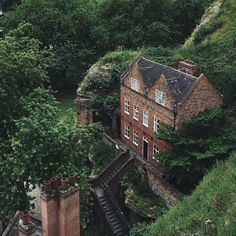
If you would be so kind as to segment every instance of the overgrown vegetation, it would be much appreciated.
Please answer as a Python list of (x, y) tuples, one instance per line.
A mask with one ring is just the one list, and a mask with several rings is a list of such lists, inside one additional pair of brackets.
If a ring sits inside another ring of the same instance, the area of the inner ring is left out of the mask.
[(51, 52), (41, 48), (38, 40), (29, 38), (25, 33), (31, 29), (31, 25), (26, 23), (10, 33), (0, 40), (0, 74), (1, 78), (0, 83), (0, 105), (1, 109), (0, 116), (0, 180), (1, 184), (0, 189), (0, 218), (6, 222), (13, 217), (17, 210), (33, 209), (30, 205), (31, 197), (28, 195), (35, 186), (41, 186), (44, 181), (58, 174), (67, 176), (71, 173), (75, 173), (81, 190), (81, 228), (84, 229), (92, 218), (92, 214), (91, 207), (92, 201), (87, 180), (91, 172), (88, 162), (88, 153), (91, 145), (101, 139), (102, 129), (99, 125), (94, 125), (85, 127), (77, 126), (74, 114), (69, 113), (62, 119), (58, 108), (58, 104), (52, 95), (51, 91), (44, 88), (44, 84), (48, 81), (47, 70), (50, 65)]
[(155, 219), (163, 215), (166, 211), (166, 206), (163, 199), (160, 198), (160, 197), (153, 193), (148, 183), (146, 173), (141, 174), (137, 167), (132, 168), (134, 169), (129, 170), (127, 174), (123, 177), (121, 183), (122, 191), (124, 191), (126, 197), (125, 202), (126, 206), (132, 210), (133, 211), (145, 218), (149, 219)]
[(173, 208), (157, 221), (149, 226), (140, 226), (131, 230), (130, 235), (135, 236), (157, 236), (192, 235), (223, 235), (227, 236), (234, 235), (236, 231), (236, 201), (235, 197), (236, 193), (235, 171), (236, 165), (236, 155), (234, 152), (228, 161), (219, 163), (213, 171), (206, 176), (196, 189), (191, 196), (185, 198), (183, 202)]
[(42, 43), (42, 47), (46, 47), (51, 49), (55, 56), (55, 63), (50, 70), (50, 79), (54, 87), (62, 87), (74, 85), (83, 78), (88, 67), (108, 51), (112, 51), (121, 46), (130, 49), (135, 49), (145, 46), (150, 46), (154, 47), (162, 45), (167, 46), (174, 46), (184, 42), (185, 38), (188, 37), (199, 20), (211, 0), (191, 0), (187, 2), (182, 0), (150, 0), (142, 2), (138, 2), (133, 0), (105, 0), (101, 1), (87, 0), (69, 0), (65, 1), (59, 0), (43, 0), (39, 1), (31, 0), (13, 0), (9, 1), (3, 1), (3, 5), (5, 12), (3, 19), (4, 32), (8, 32), (15, 28), (24, 21), (28, 23), (32, 24), (32, 30), (28, 32), (28, 37), (37, 39)]
[(114, 147), (109, 146), (105, 144), (101, 141), (99, 141), (92, 145), (89, 151), (89, 158), (90, 160), (93, 164), (92, 171), (91, 175), (96, 175), (100, 174), (102, 170), (103, 170), (116, 158), (118, 154), (118, 150), (114, 149)]
[(186, 121), (181, 129), (176, 130), (168, 126), (160, 130), (158, 137), (165, 140), (171, 144), (172, 148), (171, 152), (161, 153), (155, 156), (166, 166), (166, 178), (183, 190), (188, 190), (188, 188), (194, 187), (209, 169), (215, 164), (217, 160), (221, 160), (226, 159), (231, 151), (235, 148), (236, 138), (236, 124), (231, 120), (229, 120), (230, 112), (219, 108), (214, 109), (214, 110), (202, 112), (197, 116)]

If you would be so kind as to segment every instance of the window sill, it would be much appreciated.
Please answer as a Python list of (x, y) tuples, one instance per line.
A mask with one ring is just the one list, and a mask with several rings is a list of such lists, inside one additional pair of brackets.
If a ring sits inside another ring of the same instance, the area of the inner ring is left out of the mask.
[(128, 136), (124, 135), (125, 138), (129, 140), (130, 138)]
[(137, 143), (133, 142), (134, 145), (139, 146)]

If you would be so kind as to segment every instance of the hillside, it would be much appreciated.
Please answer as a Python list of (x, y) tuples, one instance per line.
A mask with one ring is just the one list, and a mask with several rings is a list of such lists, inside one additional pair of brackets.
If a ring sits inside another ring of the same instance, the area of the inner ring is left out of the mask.
[(236, 184), (235, 180), (236, 176), (235, 172), (236, 166), (236, 153), (231, 155), (229, 160), (224, 163), (220, 163), (214, 170), (205, 177), (190, 197), (186, 197), (183, 202), (172, 209), (156, 222), (147, 228), (146, 226), (142, 229), (131, 232), (131, 235), (155, 236), (162, 235), (160, 236), (183, 235), (235, 235), (236, 229)]
[[(233, 0), (220, 1), (216, 0), (202, 18), (201, 22), (196, 28), (191, 36), (181, 48), (166, 48), (162, 47), (154, 48), (143, 48), (138, 51), (121, 50), (108, 53), (105, 57), (100, 59), (91, 69), (82, 84), (81, 89), (88, 92), (92, 87), (84, 86), (90, 84), (95, 81), (95, 77), (109, 65), (108, 76), (103, 77), (99, 76), (100, 80), (104, 82), (103, 87), (107, 84), (107, 79), (115, 78), (118, 86), (118, 79), (117, 74), (122, 74), (128, 64), (136, 57), (141, 54), (150, 59), (169, 65), (175, 65), (181, 58), (188, 58), (194, 60), (197, 65), (198, 74), (203, 72), (216, 87), (224, 96), (224, 102), (226, 106), (235, 109), (236, 93), (236, 34), (236, 2)], [(155, 236), (159, 235), (164, 236), (177, 235), (234, 235), (236, 229), (235, 225), (236, 211), (236, 188), (235, 183), (236, 153), (234, 153), (229, 160), (224, 163), (220, 163), (216, 168), (205, 177), (190, 197), (186, 197), (184, 201), (179, 205), (175, 207), (155, 223), (149, 226), (145, 225), (135, 228), (131, 231), (131, 235), (151, 235)], [(117, 87), (113, 86), (116, 91), (115, 97), (117, 95)], [(99, 94), (100, 97), (106, 94)]]
[(231, 106), (235, 106), (236, 94), (235, 95), (236, 83), (236, 50), (235, 46), (236, 42), (236, 2), (232, 0), (219, 1), (217, 0), (208, 10), (202, 19), (202, 23), (195, 30), (190, 38), (183, 47), (175, 52), (174, 60), (177, 60), (181, 58), (190, 58), (197, 63), (199, 72), (204, 72), (211, 81), (224, 96), (226, 103)]
[[(236, 189), (235, 182), (236, 154), (235, 151), (227, 162), (221, 163), (206, 176), (192, 194), (191, 196), (185, 198), (182, 203), (175, 207), (157, 221), (149, 226), (142, 225), (132, 230), (131, 235), (153, 236), (190, 235), (235, 235), (236, 229), (235, 225), (236, 213)], [(232, 0), (227, 0), (223, 1), (215, 1), (213, 5), (208, 10), (202, 19), (201, 25), (197, 26), (191, 37), (188, 39), (183, 47), (174, 51), (169, 58), (172, 63), (177, 61), (181, 58), (190, 58), (197, 63), (199, 72), (204, 72), (215, 86), (224, 94), (225, 104), (233, 109), (235, 108), (236, 68), (236, 51), (235, 47), (236, 39), (236, 2)]]

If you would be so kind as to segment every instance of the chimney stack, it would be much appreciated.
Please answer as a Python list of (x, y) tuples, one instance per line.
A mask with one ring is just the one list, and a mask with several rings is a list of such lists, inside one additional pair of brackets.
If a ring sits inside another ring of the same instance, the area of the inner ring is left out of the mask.
[(18, 228), (19, 236), (36, 236), (36, 233), (35, 226), (30, 220), (29, 213), (27, 212), (23, 212), (21, 217), (21, 221), (19, 223)]
[(186, 59), (184, 60), (179, 61), (178, 68), (178, 70), (182, 71), (190, 75), (194, 76), (196, 72), (196, 67), (195, 63), (192, 60)]
[(80, 221), (79, 198), (79, 192), (78, 188), (75, 183), (76, 181), (76, 177), (70, 174), (69, 181), (61, 176), (57, 176), (57, 178), (52, 178), (50, 182), (46, 182), (44, 186), (44, 190), (41, 196), (41, 210), (42, 220), (43, 236), (80, 236)]

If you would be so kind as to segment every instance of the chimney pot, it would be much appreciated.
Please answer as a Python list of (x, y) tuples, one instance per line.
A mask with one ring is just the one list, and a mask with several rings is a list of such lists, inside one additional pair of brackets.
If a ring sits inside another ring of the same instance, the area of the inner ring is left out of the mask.
[(46, 181), (44, 185), (44, 191), (46, 194), (50, 194), (52, 192), (51, 183), (50, 181)]
[(62, 175), (57, 175), (57, 185), (60, 186), (61, 186)]
[(70, 186), (75, 187), (76, 180), (76, 176), (74, 175), (70, 175), (69, 178), (69, 182)]
[(23, 211), (22, 217), (23, 225), (30, 225), (31, 223), (30, 224), (29, 214), (26, 210), (24, 213)]
[(64, 178), (62, 178), (61, 181), (61, 190), (65, 191), (65, 189), (66, 191), (68, 187), (68, 183), (66, 179)]
[(53, 177), (52, 179), (51, 177), (51, 185), (53, 189), (57, 189), (58, 187), (58, 183), (57, 178)]

